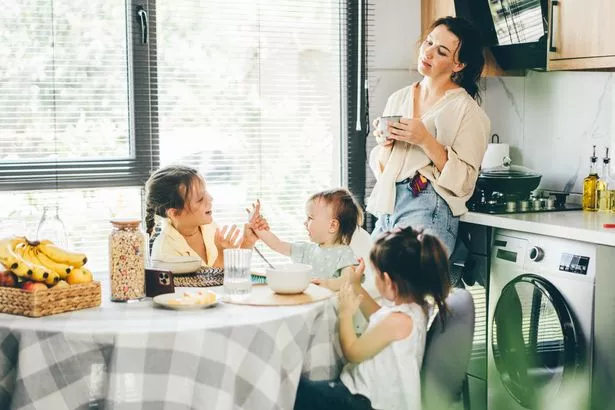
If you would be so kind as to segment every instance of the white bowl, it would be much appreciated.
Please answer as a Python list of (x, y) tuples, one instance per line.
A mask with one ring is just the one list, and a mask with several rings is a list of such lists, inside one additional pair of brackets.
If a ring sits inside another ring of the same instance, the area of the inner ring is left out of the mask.
[(167, 257), (163, 260), (154, 259), (151, 261), (152, 267), (171, 271), (174, 274), (182, 274), (195, 272), (201, 265), (201, 261), (200, 257), (196, 256), (178, 256), (174, 257)]
[(294, 263), (279, 266), (274, 269), (266, 269), (267, 284), (275, 293), (284, 294), (295, 294), (302, 293), (309, 286), (311, 278), (312, 265)]

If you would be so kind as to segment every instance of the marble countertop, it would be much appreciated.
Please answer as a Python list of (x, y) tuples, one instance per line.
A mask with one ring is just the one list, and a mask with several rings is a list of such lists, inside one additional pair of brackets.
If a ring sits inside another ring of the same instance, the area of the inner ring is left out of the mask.
[(489, 226), (556, 237), (568, 238), (576, 240), (615, 247), (615, 228), (604, 228), (604, 224), (615, 224), (615, 213), (610, 213), (579, 211), (563, 211), (559, 212), (524, 213), (516, 214), (489, 214), (469, 212), (461, 216), (460, 220), (463, 222)]

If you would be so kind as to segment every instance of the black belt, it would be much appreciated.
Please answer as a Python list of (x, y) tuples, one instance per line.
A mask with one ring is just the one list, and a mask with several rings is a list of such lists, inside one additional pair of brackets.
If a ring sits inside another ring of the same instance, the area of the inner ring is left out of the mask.
[(394, 183), (397, 185), (403, 185), (407, 184), (411, 182), (413, 178), (409, 177), (401, 181), (397, 182)]

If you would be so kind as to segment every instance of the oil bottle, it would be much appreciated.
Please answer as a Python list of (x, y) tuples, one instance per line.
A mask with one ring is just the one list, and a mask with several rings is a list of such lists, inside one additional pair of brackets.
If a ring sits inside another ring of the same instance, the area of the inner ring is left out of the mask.
[(597, 182), (599, 178), (597, 171), (597, 164), (596, 147), (594, 144), (593, 149), (593, 154), (590, 158), (590, 171), (588, 176), (584, 178), (583, 187), (583, 209), (589, 211), (595, 211), (598, 209), (597, 196)]
[(609, 166), (610, 160), (609, 153), (609, 149), (607, 146), (605, 156), (603, 159), (603, 163), (601, 172), (598, 180), (596, 184), (596, 188), (598, 205), (598, 210), (602, 212), (610, 211), (610, 194), (609, 189), (614, 188), (609, 185)]

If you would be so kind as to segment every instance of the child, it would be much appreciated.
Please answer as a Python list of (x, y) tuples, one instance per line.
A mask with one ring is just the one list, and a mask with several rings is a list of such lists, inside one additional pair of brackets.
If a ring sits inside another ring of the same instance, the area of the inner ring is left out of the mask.
[[(362, 210), (348, 190), (340, 188), (320, 192), (311, 196), (306, 204), (306, 218), (305, 225), (311, 242), (303, 242), (291, 243), (283, 241), (270, 231), (256, 230), (257, 235), (271, 249), (283, 255), (290, 256), (293, 262), (310, 264), (313, 268), (312, 275), (316, 283), (334, 290), (338, 290), (342, 282), (341, 276), (346, 273), (348, 268), (356, 264), (356, 256), (348, 245), (358, 224), (362, 224)], [(260, 216), (260, 201), (253, 208), (254, 216)]]
[[(445, 299), (449, 292), (448, 265), (446, 253), (440, 241), (433, 236), (420, 233), (409, 227), (402, 230), (386, 233), (376, 241), (370, 254), (370, 259), (375, 271), (376, 286), (382, 297), (391, 303), (380, 307), (360, 285), (359, 280), (365, 267), (363, 262), (350, 274), (339, 295), (340, 344), (344, 355), (349, 363), (343, 368), (340, 378), (333, 381), (320, 381), (300, 380), (295, 406), (295, 410), (312, 409), (421, 409), (420, 372), (426, 340), (426, 329), (431, 307), (426, 298), (432, 297), (444, 322), (446, 315)], [(357, 339), (352, 323), (353, 315), (358, 307), (369, 320), (367, 331)]]
[(175, 165), (159, 169), (152, 174), (146, 184), (146, 227), (148, 234), (152, 234), (154, 228), (156, 215), (165, 219), (162, 231), (154, 241), (151, 254), (152, 259), (165, 259), (165, 257), (186, 256), (199, 256), (204, 266), (224, 267), (223, 250), (229, 248), (252, 248), (258, 239), (252, 228), (256, 227), (262, 230), (269, 229), (266, 221), (257, 215), (244, 227), (243, 238), (239, 238), (240, 232), (236, 225), (219, 229), (213, 221), (212, 212), (212, 203), (213, 199), (206, 189), (206, 183), (196, 169), (184, 166)]

